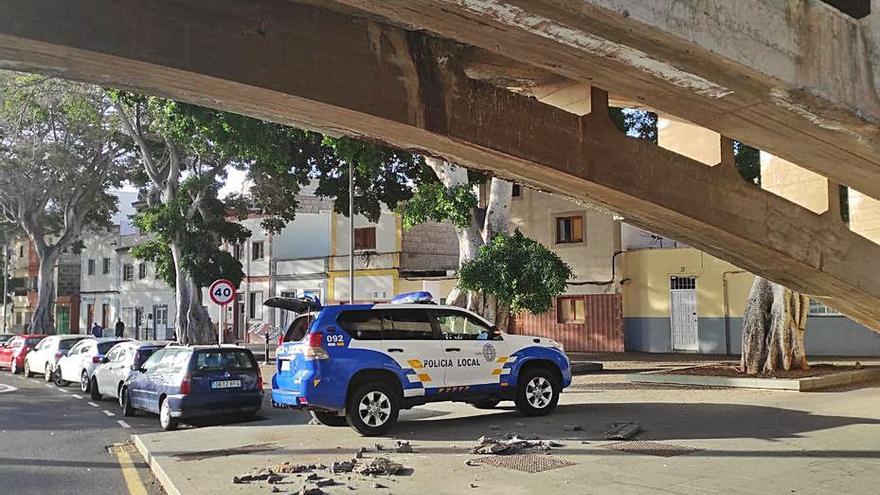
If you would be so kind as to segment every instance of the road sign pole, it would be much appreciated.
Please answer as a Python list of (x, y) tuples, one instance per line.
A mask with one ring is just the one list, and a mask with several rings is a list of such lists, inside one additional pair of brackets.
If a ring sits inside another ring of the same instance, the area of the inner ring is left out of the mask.
[(225, 305), (220, 305), (220, 320), (218, 332), (218, 345), (223, 345), (223, 338), (225, 327)]

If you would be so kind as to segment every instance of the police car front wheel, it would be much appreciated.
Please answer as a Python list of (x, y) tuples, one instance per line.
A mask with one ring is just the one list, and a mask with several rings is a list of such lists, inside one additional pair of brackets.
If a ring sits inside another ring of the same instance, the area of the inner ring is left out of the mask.
[(516, 407), (523, 414), (529, 416), (536, 416), (548, 414), (556, 407), (561, 387), (553, 374), (547, 370), (539, 368), (535, 369), (529, 369), (522, 373), (518, 380), (516, 399)]
[(390, 386), (380, 382), (367, 384), (358, 387), (349, 398), (346, 410), (346, 418), (349, 425), (361, 434), (367, 436), (379, 435), (385, 433), (396, 423), (399, 413), (399, 400), (396, 393)]

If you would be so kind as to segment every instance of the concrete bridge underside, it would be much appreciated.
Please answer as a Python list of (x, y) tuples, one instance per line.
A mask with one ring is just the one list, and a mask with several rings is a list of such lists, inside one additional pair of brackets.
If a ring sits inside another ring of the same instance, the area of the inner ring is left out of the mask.
[[(829, 187), (829, 210), (820, 215), (743, 181), (734, 169), (731, 139), (722, 138), (722, 162), (712, 167), (618, 132), (607, 119), (608, 94), (665, 111), (768, 151), (871, 196), (880, 198), (880, 114), (874, 77), (877, 45), (871, 17), (856, 22), (814, 0), (796, 2), (641, 0), (519, 1), (467, 0), (298, 2), (282, 0), (188, 0), (6, 0), (0, 4), (0, 66), (131, 88), (332, 134), (357, 136), (436, 156), (619, 212), (630, 222), (682, 241), (770, 279), (815, 296), (871, 328), (880, 329), (880, 246), (852, 232), (840, 219), (835, 187)], [(593, 85), (589, 115), (570, 113), (530, 96), (544, 84), (586, 83)], [(763, 19), (777, 29), (754, 31)]]

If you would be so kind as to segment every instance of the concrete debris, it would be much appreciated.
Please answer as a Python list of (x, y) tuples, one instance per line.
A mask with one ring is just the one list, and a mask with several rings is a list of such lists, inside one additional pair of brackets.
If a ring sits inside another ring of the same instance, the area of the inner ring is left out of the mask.
[(570, 431), (568, 432), (579, 431), (584, 431), (584, 430), (583, 426), (579, 425), (564, 425), (563, 428), (564, 431)]
[(509, 455), (519, 453), (525, 451), (532, 451), (539, 450), (546, 451), (552, 448), (564, 446), (561, 443), (550, 441), (521, 439), (515, 436), (509, 439), (501, 439), (483, 436), (478, 440), (478, 444), (471, 449), (470, 453), (474, 454), (491, 455)]
[(355, 467), (355, 463), (351, 461), (334, 461), (330, 467), (330, 472), (334, 474), (345, 473), (349, 473), (353, 471)]
[(376, 489), (384, 489), (388, 488), (388, 487), (379, 483), (373, 483), (371, 486), (371, 488)]
[(382, 444), (378, 443), (376, 443), (375, 446), (375, 450), (378, 451), (383, 451), (385, 448)]
[(278, 475), (270, 469), (263, 469), (255, 473), (249, 474), (245, 474), (238, 476), (233, 476), (232, 482), (235, 484), (242, 484), (251, 483), (257, 481), (268, 481), (271, 483), (276, 483), (284, 477)]
[(609, 431), (605, 432), (603, 436), (608, 440), (629, 440), (636, 436), (641, 431), (641, 427), (638, 423), (630, 422), (628, 423), (614, 423)]
[(394, 450), (398, 453), (413, 453), (414, 451), (409, 441), (403, 440), (399, 440), (396, 442), (396, 446)]
[(283, 476), (275, 474), (273, 474), (268, 477), (266, 481), (270, 484), (276, 484), (282, 481), (284, 478)]
[(395, 475), (403, 469), (402, 465), (383, 457), (377, 457), (371, 459), (367, 462), (358, 465), (354, 471), (359, 474), (372, 476), (377, 475)]
[(275, 465), (270, 469), (276, 473), (292, 474), (306, 472), (312, 470), (308, 465), (298, 464), (294, 464), (289, 462), (286, 462)]
[(325, 492), (319, 487), (312, 484), (305, 484), (297, 493), (297, 495), (323, 495)]
[(313, 482), (317, 487), (322, 487), (333, 486), (337, 484), (336, 481), (331, 478), (317, 478), (313, 480)]
[(272, 488), (271, 492), (274, 493), (280, 493), (282, 490), (276, 486), (272, 486)]

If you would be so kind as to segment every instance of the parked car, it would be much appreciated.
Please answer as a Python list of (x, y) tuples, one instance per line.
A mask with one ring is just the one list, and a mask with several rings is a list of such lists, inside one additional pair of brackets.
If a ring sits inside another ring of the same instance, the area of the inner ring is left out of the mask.
[[(332, 426), (349, 425), (363, 435), (377, 435), (388, 431), (396, 422), (400, 410), (435, 401), (461, 401), (485, 409), (494, 408), (501, 400), (511, 400), (524, 416), (548, 415), (555, 408), (562, 390), (572, 382), (570, 363), (561, 345), (550, 339), (531, 336), (505, 334), (477, 315), (459, 307), (434, 305), (428, 292), (397, 295), (390, 304), (365, 304), (329, 306), (322, 308), (301, 341), (285, 343), (277, 351), (276, 371), (272, 381), (272, 406), (310, 410), (319, 422)], [(270, 299), (266, 303), (281, 307)]]
[(48, 382), (60, 377), (55, 376), (56, 364), (65, 353), (78, 342), (84, 339), (93, 339), (93, 337), (85, 335), (52, 335), (46, 337), (39, 342), (31, 352), (27, 353), (24, 363), (24, 372), (26, 377), (31, 377), (35, 374), (43, 374), (45, 380)]
[(106, 395), (118, 400), (121, 396), (120, 392), (124, 384), (131, 374), (136, 372), (154, 353), (168, 345), (168, 341), (130, 341), (120, 343), (114, 346), (104, 357), (101, 364), (96, 367), (92, 374), (89, 390), (92, 399), (97, 400)]
[(23, 370), (26, 356), (46, 335), (36, 334), (16, 335), (0, 346), (0, 367), (7, 368), (14, 374), (16, 374)]
[(5, 343), (15, 336), (15, 334), (9, 333), (0, 333), (0, 345), (1, 345)]
[(188, 346), (171, 345), (154, 353), (123, 385), (120, 402), (125, 416), (130, 416), (141, 410), (159, 414), (160, 426), (165, 430), (175, 429), (181, 419), (234, 414), (251, 416), (257, 413), (262, 406), (263, 386), (260, 369), (250, 350), (236, 346)]
[(78, 342), (59, 359), (57, 369), (59, 376), (56, 381), (61, 386), (66, 386), (72, 382), (79, 382), (82, 392), (88, 392), (93, 371), (102, 361), (104, 357), (113, 347), (122, 342), (127, 342), (132, 339), (112, 337), (108, 338), (85, 339)]

